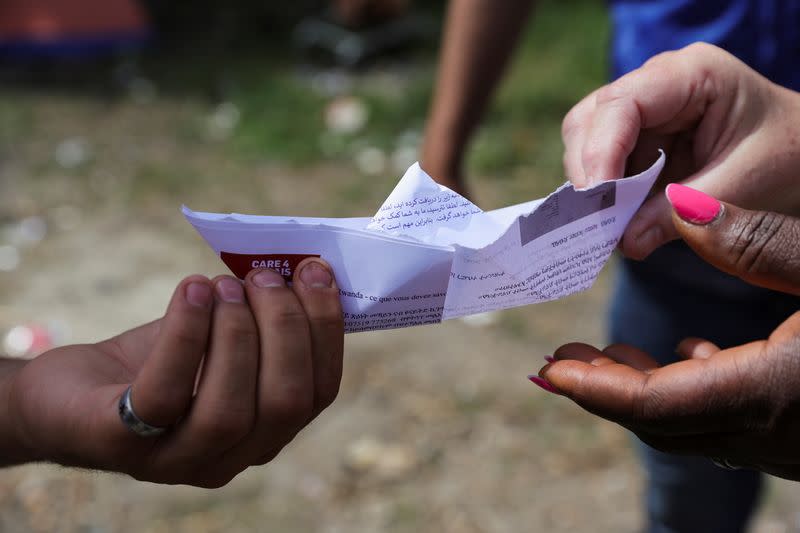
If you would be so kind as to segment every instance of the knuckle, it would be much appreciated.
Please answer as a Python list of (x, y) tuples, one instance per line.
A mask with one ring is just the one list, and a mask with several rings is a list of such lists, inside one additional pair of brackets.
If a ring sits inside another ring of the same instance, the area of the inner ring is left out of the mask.
[(704, 413), (712, 416), (719, 420), (725, 420), (730, 426), (749, 431), (758, 431), (768, 425), (772, 414), (771, 407), (772, 389), (768, 373), (756, 359), (748, 358), (731, 358), (727, 365), (719, 367), (713, 372), (709, 373), (703, 389), (704, 405)]
[(622, 176), (590, 175), (607, 172), (598, 170), (604, 166), (607, 162), (613, 160), (617, 157), (628, 154), (621, 142), (615, 139), (606, 139), (604, 143), (594, 142), (587, 143), (583, 148), (581, 156), (583, 166), (587, 175), (587, 179), (609, 179), (618, 178)]
[(657, 67), (658, 64), (663, 61), (663, 57), (664, 52), (660, 53), (652, 56), (645, 61), (642, 65), (641, 70), (648, 70)]
[(606, 158), (606, 151), (597, 143), (591, 142), (584, 145), (581, 151), (581, 157), (584, 167), (590, 167), (597, 162), (602, 161), (605, 156)]
[(213, 414), (209, 413), (199, 417), (194, 428), (193, 433), (199, 441), (210, 443), (214, 443), (235, 441), (243, 437), (249, 433), (253, 425), (254, 415), (248, 412), (227, 409)]
[(693, 45), (689, 45), (678, 51), (667, 51), (661, 52), (652, 56), (643, 64), (642, 68), (659, 68), (662, 63), (671, 61), (676, 54), (688, 54), (692, 55), (695, 53), (690, 50)]
[(265, 403), (265, 410), (270, 420), (276, 424), (294, 428), (302, 426), (305, 422), (310, 417), (314, 407), (314, 401), (313, 397), (305, 387), (298, 385), (284, 384), (280, 389), (276, 389), (270, 397)]
[(275, 327), (281, 329), (294, 329), (307, 327), (308, 323), (308, 319), (304, 311), (299, 305), (284, 305), (271, 310), (268, 319), (270, 324)]
[(561, 131), (562, 139), (567, 139), (571, 133), (580, 128), (583, 122), (582, 119), (582, 113), (577, 107), (573, 107), (566, 115), (563, 120), (561, 127)]
[(666, 403), (666, 399), (655, 391), (645, 397), (644, 401), (634, 407), (632, 415), (632, 421), (636, 424), (643, 427), (648, 427), (660, 420), (664, 411), (664, 407)]
[(309, 317), (309, 321), (317, 331), (319, 331), (324, 335), (332, 335), (341, 334), (344, 329), (344, 322), (342, 313), (339, 311), (335, 313), (328, 312), (317, 314), (311, 314)]
[(633, 102), (630, 90), (624, 83), (614, 82), (599, 88), (595, 94), (595, 107), (606, 107), (613, 104), (624, 104), (626, 105)]
[[(707, 43), (700, 41), (689, 44), (682, 49), (682, 51), (689, 55), (695, 56), (700, 55), (718, 54), (720, 49)], [(666, 55), (670, 52), (665, 52)]]
[(148, 418), (154, 413), (158, 413), (159, 417), (176, 419), (185, 411), (189, 398), (186, 392), (177, 387), (173, 389), (162, 390), (156, 395), (145, 398), (135, 396), (135, 390), (132, 394), (131, 401), (137, 415), (143, 418), (144, 422), (148, 422)]
[(795, 357), (787, 357), (787, 354), (795, 354), (800, 352), (800, 337), (793, 336), (774, 343), (771, 337), (770, 342), (760, 355), (760, 359), (756, 362), (762, 373), (766, 374), (763, 387), (758, 387), (753, 393), (758, 399), (751, 407), (758, 411), (750, 418), (757, 422), (761, 422), (758, 429), (771, 434), (782, 429), (794, 426), (797, 417), (796, 396), (796, 379), (787, 382), (787, 376), (795, 376), (800, 375), (800, 361)]
[(597, 105), (603, 105), (623, 98), (626, 94), (620, 83), (610, 83), (598, 89), (595, 96)]
[[(583, 147), (581, 153), (582, 161), (585, 168), (591, 168), (605, 162), (615, 161), (617, 159), (625, 160), (632, 151), (634, 146), (630, 144), (625, 140), (616, 136), (612, 137), (590, 139)], [(635, 123), (635, 119), (632, 117), (626, 120), (627, 123)], [(605, 176), (603, 178), (618, 178), (622, 176)]]
[(649, 427), (654, 426), (657, 428), (660, 422), (666, 414), (669, 403), (669, 397), (656, 387), (651, 385), (650, 375), (644, 380), (639, 395), (640, 401), (631, 402), (632, 409), (631, 416), (631, 420), (635, 425), (643, 427)]
[(196, 344), (198, 340), (197, 334), (195, 329), (187, 327), (178, 329), (172, 335), (174, 340), (178, 345), (183, 346), (192, 346)]
[(259, 339), (258, 332), (252, 319), (228, 320), (222, 322), (219, 326), (217, 331), (224, 338), (235, 342), (237, 346), (245, 347), (258, 345)]
[[(790, 252), (800, 239), (795, 226), (786, 226), (786, 218), (776, 213), (768, 212), (744, 212), (747, 213), (736, 222), (733, 229), (734, 236), (728, 248), (728, 254), (736, 271), (745, 274), (761, 274), (769, 272), (774, 264), (790, 260)], [(786, 242), (793, 239), (794, 243)]]

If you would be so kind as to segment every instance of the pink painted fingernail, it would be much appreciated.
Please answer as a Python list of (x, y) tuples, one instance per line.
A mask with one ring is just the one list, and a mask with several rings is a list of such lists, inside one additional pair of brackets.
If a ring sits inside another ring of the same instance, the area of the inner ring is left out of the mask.
[(193, 282), (185, 288), (185, 296), (187, 301), (192, 305), (198, 307), (208, 307), (211, 303), (211, 289), (207, 283)]
[(544, 379), (536, 375), (529, 375), (528, 378), (529, 380), (538, 386), (547, 391), (555, 394), (559, 394), (558, 390), (554, 386)]
[(544, 358), (546, 362), (551, 363), (553, 363), (557, 360), (552, 356), (545, 356)]
[(722, 209), (722, 204), (716, 199), (698, 190), (676, 183), (671, 183), (666, 188), (666, 195), (669, 201), (680, 218), (693, 224), (706, 225), (718, 217)]

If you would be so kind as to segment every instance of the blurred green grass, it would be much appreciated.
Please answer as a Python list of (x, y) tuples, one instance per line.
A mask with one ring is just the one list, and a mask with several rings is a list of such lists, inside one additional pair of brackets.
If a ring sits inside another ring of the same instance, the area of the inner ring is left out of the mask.
[[(586, 94), (604, 82), (607, 71), (606, 55), (609, 26), (604, 3), (594, 0), (542, 1), (526, 31), (507, 76), (474, 143), (467, 162), (470, 173), (490, 176), (505, 185), (520, 178), (514, 170), (534, 168), (537, 176), (547, 177), (535, 184), (516, 186), (510, 196), (525, 192), (544, 192), (562, 181), (560, 123), (565, 113)], [(384, 84), (376, 84), (369, 73), (354, 77), (352, 94), (364, 100), (369, 110), (369, 122), (357, 135), (342, 135), (333, 142), (334, 152), (326, 154), (321, 150), (320, 136), (325, 128), (323, 117), (328, 98), (315, 91), (295, 75), (291, 65), (275, 65), (271, 68), (252, 68), (240, 73), (243, 78), (232, 100), (241, 107), (243, 120), (231, 144), (239, 155), (261, 157), (301, 166), (333, 157), (346, 162), (353, 154), (352, 147), (366, 144), (390, 152), (400, 135), (410, 130), (420, 132), (424, 124), (435, 73), (436, 50), (427, 50), (414, 56), (415, 68), (408, 77), (398, 77), (400, 95), (385, 90)]]
[[(382, 150), (389, 162), (398, 145), (419, 142), (435, 77), (437, 54), (435, 41), (360, 71), (346, 74), (304, 65), (290, 45), (287, 22), (282, 33), (246, 35), (236, 39), (195, 36), (196, 41), (180, 38), (159, 44), (135, 61), (138, 74), (151, 81), (157, 90), (154, 102), (143, 103), (111, 86), (124, 68), (99, 69), (92, 79), (51, 84), (0, 86), (0, 149), (20, 164), (9, 178), (43, 183), (66, 177), (76, 198), (82, 186), (112, 173), (117, 178), (112, 189), (120, 200), (137, 202), (143, 198), (187, 201), (216, 195), (215, 180), (223, 181), (228, 190), (258, 191), (257, 177), (265, 167), (294, 169), (313, 178), (320, 167), (334, 167), (348, 176), (327, 187), (333, 202), (327, 213), (344, 215), (374, 207), (392, 187), (402, 171), (389, 163), (379, 175), (367, 175), (358, 169), (357, 154), (367, 148)], [(485, 203), (503, 205), (541, 196), (562, 182), (560, 126), (563, 115), (586, 94), (604, 82), (607, 70), (606, 55), (609, 28), (605, 4), (598, 0), (542, 0), (532, 18), (507, 75), (469, 152), (466, 168), (485, 191), (493, 191)], [(343, 93), (361, 100), (368, 109), (368, 123), (356, 133), (327, 132), (324, 115), (335, 94), (320, 88), (319, 77), (332, 75), (345, 79)], [(59, 142), (73, 135), (87, 139), (94, 155), (78, 168), (63, 171), (53, 164), (52, 152)], [(238, 123), (224, 140), (208, 138), (209, 118), (221, 102), (232, 103), (238, 111)], [(248, 202), (238, 198), (218, 207), (249, 208)], [(432, 17), (442, 17), (441, 5), (430, 7)], [(252, 192), (251, 196), (270, 199), (266, 192)], [(272, 207), (262, 199), (261, 210)]]
[[(474, 172), (488, 175), (510, 186), (508, 198), (544, 194), (563, 181), (562, 160), (563, 146), (560, 135), (561, 121), (570, 108), (587, 94), (605, 82), (608, 73), (607, 52), (610, 29), (605, 4), (593, 1), (546, 1), (541, 3), (524, 36), (516, 56), (470, 154), (467, 167)], [(524, 179), (530, 173), (535, 174), (536, 180)]]

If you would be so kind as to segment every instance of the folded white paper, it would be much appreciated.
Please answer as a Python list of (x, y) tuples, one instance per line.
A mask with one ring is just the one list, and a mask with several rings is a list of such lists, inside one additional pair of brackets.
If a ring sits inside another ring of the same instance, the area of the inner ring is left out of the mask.
[(252, 268), (273, 268), (290, 280), (296, 265), (308, 256), (322, 257), (332, 266), (340, 292), (347, 333), (435, 323), (451, 318), (557, 299), (591, 287), (616, 246), (626, 226), (647, 195), (663, 167), (665, 159), (663, 152), (653, 166), (637, 176), (605, 182), (581, 191), (566, 183), (546, 198), (486, 212), (456, 193), (436, 183), (416, 164), (411, 167), (373, 218), (311, 218), (202, 213), (183, 207), (183, 214), (237, 277), (244, 278)]

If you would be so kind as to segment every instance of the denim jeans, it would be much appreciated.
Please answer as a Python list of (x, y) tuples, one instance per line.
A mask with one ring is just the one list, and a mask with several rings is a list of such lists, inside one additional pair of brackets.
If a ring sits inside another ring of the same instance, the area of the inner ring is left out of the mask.
[[(672, 243), (659, 250), (644, 262), (623, 261), (617, 273), (610, 314), (610, 341), (634, 345), (648, 352), (663, 365), (679, 359), (674, 351), (678, 343), (687, 336), (705, 337), (723, 348), (765, 338), (784, 320), (800, 307), (800, 299), (747, 285), (737, 279), (722, 273), (697, 258), (690, 249), (681, 243)], [(637, 441), (643, 465), (647, 474), (646, 504), (647, 508), (647, 531), (651, 533), (723, 533), (744, 531), (758, 501), (762, 482), (761, 473), (746, 470), (730, 471), (717, 467), (706, 458), (671, 455), (657, 451)]]

